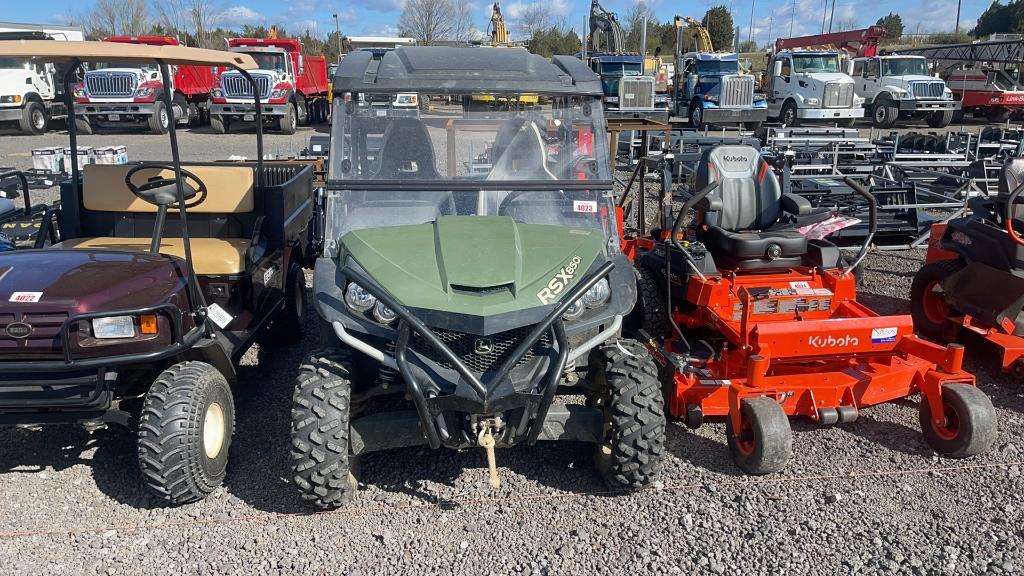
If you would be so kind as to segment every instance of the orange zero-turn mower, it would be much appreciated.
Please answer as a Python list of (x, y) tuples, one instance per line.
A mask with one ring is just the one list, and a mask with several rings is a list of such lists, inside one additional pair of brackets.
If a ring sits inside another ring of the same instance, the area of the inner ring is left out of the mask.
[(969, 214), (942, 224), (933, 224), (925, 265), (916, 273), (911, 290), (912, 315), (918, 332), (937, 341), (957, 341), (973, 335), (991, 344), (998, 352), (1002, 369), (1018, 379), (1024, 379), (1024, 239), (1019, 231), (1024, 229), (1024, 207), (1016, 203), (1024, 190), (1024, 158), (1015, 158), (1006, 163), (1000, 173), (997, 196), (993, 198), (974, 197), (968, 201)]
[[(952, 457), (966, 457), (987, 451), (996, 437), (996, 416), (989, 398), (974, 386), (974, 377), (961, 369), (964, 348), (957, 344), (941, 346), (914, 336), (911, 316), (880, 316), (857, 301), (853, 271), (865, 256), (877, 224), (875, 198), (857, 182), (845, 180), (870, 205), (870, 231), (855, 261), (844, 267), (839, 249), (828, 241), (809, 239), (796, 228), (832, 216), (812, 208), (805, 198), (781, 193), (776, 177), (753, 147), (724, 145), (705, 151), (697, 172), (696, 192), (680, 210), (669, 233), (656, 230), (651, 236), (623, 240), (637, 267), (641, 336), (663, 368), (669, 412), (694, 429), (707, 417), (726, 417), (728, 447), (738, 467), (751, 474), (771, 473), (784, 467), (791, 455), (792, 437), (788, 416), (803, 416), (824, 425), (855, 421), (863, 408), (921, 393), (920, 420), (925, 438), (936, 451)], [(696, 209), (695, 227), (683, 226), (689, 212)]]

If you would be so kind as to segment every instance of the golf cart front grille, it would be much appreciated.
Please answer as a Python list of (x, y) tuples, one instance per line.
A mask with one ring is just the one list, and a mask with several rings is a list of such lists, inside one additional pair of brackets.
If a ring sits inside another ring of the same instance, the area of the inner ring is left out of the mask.
[[(499, 370), (512, 354), (520, 343), (527, 338), (534, 326), (526, 326), (487, 336), (482, 336), (456, 331), (435, 329), (434, 333), (473, 372), (484, 373)], [(455, 369), (452, 365), (421, 336), (414, 332), (410, 341), (410, 348), (414, 351), (446, 369)], [(524, 364), (551, 347), (551, 336), (546, 332), (516, 363), (517, 367)]]
[(134, 93), (137, 80), (134, 74), (122, 72), (110, 72), (97, 71), (85, 73), (85, 87), (90, 97), (130, 97)]
[[(42, 357), (62, 357), (62, 349), (60, 339), (61, 327), (68, 316), (65, 312), (49, 313), (38, 312), (21, 314), (0, 314), (0, 351), (38, 354)], [(14, 323), (30, 326), (29, 336), (15, 337), (9, 334), (7, 328)]]

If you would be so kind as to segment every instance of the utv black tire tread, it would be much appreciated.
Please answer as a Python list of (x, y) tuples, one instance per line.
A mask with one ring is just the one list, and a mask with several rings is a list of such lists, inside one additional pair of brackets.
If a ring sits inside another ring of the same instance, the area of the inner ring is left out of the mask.
[(602, 345), (597, 351), (597, 359), (604, 368), (604, 377), (607, 384), (608, 402), (606, 408), (608, 421), (607, 438), (611, 452), (606, 468), (602, 470), (605, 482), (612, 488), (620, 490), (636, 490), (646, 487), (656, 480), (662, 468), (665, 449), (666, 419), (662, 393), (656, 365), (645, 347), (636, 341), (622, 339)]
[(925, 312), (923, 302), (926, 288), (935, 281), (941, 281), (960, 271), (964, 267), (964, 263), (958, 259), (945, 259), (926, 264), (918, 270), (912, 281), (910, 293), (910, 300), (911, 314), (916, 331), (927, 338), (938, 341), (943, 341), (943, 324), (937, 324), (931, 321)]
[(301, 365), (293, 397), (291, 439), (292, 479), (300, 492), (302, 499), (324, 509), (336, 508), (350, 501), (358, 489), (352, 472), (352, 459), (349, 455), (351, 386), (349, 378), (351, 358), (347, 351), (337, 349), (316, 351), (310, 354)]
[(959, 421), (959, 434), (951, 439), (941, 438), (932, 427), (930, 406), (926, 399), (922, 397), (919, 406), (919, 414), (922, 431), (928, 444), (939, 453), (952, 458), (965, 458), (987, 452), (994, 442), (998, 434), (997, 416), (990, 398), (974, 385), (958, 383), (942, 385), (943, 401), (947, 408), (955, 411)]
[(147, 394), (139, 417), (137, 450), (139, 463), (144, 483), (162, 498), (173, 504), (183, 504), (200, 500), (218, 488), (224, 479), (225, 469), (212, 478), (205, 475), (200, 462), (202, 447), (201, 428), (205, 414), (201, 400), (206, 396), (199, 389), (204, 386), (221, 386), (227, 393), (228, 406), (224, 406), (229, 432), (222, 450), (226, 457), (234, 431), (234, 409), (229, 386), (223, 375), (209, 364), (197, 361), (185, 361), (167, 368), (156, 378)]

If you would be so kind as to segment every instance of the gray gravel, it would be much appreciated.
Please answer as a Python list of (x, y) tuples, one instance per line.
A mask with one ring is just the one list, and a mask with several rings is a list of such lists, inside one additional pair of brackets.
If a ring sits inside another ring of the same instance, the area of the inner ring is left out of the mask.
[[(794, 458), (783, 472), (763, 479), (742, 475), (728, 457), (722, 423), (711, 423), (694, 432), (673, 421), (668, 429), (668, 461), (661, 484), (640, 494), (608, 496), (592, 470), (589, 447), (581, 444), (549, 444), (498, 451), (502, 488), (488, 488), (484, 453), (403, 449), (364, 457), (359, 500), (342, 511), (309, 515), (286, 480), (289, 408), (292, 382), (301, 357), (315, 345), (311, 333), (300, 345), (267, 353), (254, 348), (245, 357), (236, 394), (238, 422), (226, 485), (203, 502), (178, 508), (159, 507), (140, 487), (131, 434), (107, 429), (91, 435), (75, 428), (51, 428), (36, 432), (0, 428), (0, 572), (7, 574), (376, 574), (380, 573), (479, 574), (705, 573), (718, 574), (1012, 574), (1024, 571), (1024, 390), (974, 360), (968, 363), (999, 412), (1000, 434), (990, 454), (965, 461), (942, 459), (926, 446), (918, 430), (916, 399), (868, 409), (857, 423), (825, 429), (794, 421)], [(870, 255), (862, 288), (862, 301), (884, 313), (906, 313), (910, 281), (922, 255), (914, 251)], [(251, 153), (251, 137), (184, 134), (181, 140), (186, 160)], [(121, 134), (87, 138), (84, 143), (126, 143), (132, 158), (161, 158), (165, 143), (155, 136)], [(61, 136), (30, 137), (0, 135), (0, 165), (25, 163), (27, 148), (60, 143)], [(269, 146), (302, 145), (308, 132), (290, 138), (270, 135)]]

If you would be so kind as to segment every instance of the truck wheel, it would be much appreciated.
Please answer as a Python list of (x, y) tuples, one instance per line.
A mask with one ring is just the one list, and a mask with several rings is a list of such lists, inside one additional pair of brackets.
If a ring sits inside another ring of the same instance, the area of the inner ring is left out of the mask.
[(887, 100), (882, 100), (873, 104), (872, 109), (872, 121), (874, 126), (878, 128), (889, 128), (894, 125), (898, 116), (898, 107)]
[(644, 346), (634, 340), (620, 339), (603, 345), (591, 352), (589, 372), (592, 382), (601, 392), (591, 402), (604, 410), (604, 434), (602, 442), (595, 446), (595, 464), (609, 488), (620, 490), (636, 490), (651, 484), (660, 474), (665, 447), (666, 419), (657, 367)]
[(303, 126), (308, 126), (311, 122), (311, 111), (308, 103), (303, 100), (296, 100), (296, 109), (297, 117), (296, 115), (297, 124)]
[(988, 120), (993, 123), (1005, 123), (1011, 118), (1013, 111), (1005, 108), (991, 108), (986, 115)]
[(990, 399), (981, 390), (970, 384), (955, 383), (942, 385), (942, 401), (945, 413), (945, 425), (938, 425), (933, 422), (929, 403), (923, 396), (918, 407), (922, 431), (928, 444), (937, 452), (953, 458), (962, 458), (977, 455), (988, 451), (997, 436), (997, 417)]
[(295, 262), (291, 264), (285, 279), (284, 307), (272, 321), (268, 328), (262, 341), (270, 343), (285, 345), (295, 344), (302, 339), (307, 305), (305, 276), (300, 265)]
[(782, 469), (791, 457), (792, 451), (792, 433), (788, 418), (780, 405), (774, 399), (766, 397), (744, 398), (740, 404), (742, 415), (743, 429), (736, 433), (732, 430), (732, 418), (727, 418), (726, 431), (729, 450), (737, 466), (749, 474), (760, 475), (772, 473)]
[(34, 100), (29, 100), (22, 111), (22, 115), (19, 121), (19, 127), (22, 133), (33, 135), (40, 135), (46, 132), (48, 120), (45, 109), (41, 103)]
[(337, 508), (352, 500), (357, 491), (358, 484), (353, 472), (358, 462), (357, 458), (349, 455), (350, 434), (351, 370), (351, 359), (347, 351), (335, 349), (330, 351), (318, 351), (309, 355), (300, 367), (291, 410), (291, 443), (292, 479), (303, 499), (323, 509)]
[(851, 128), (855, 126), (857, 118), (844, 118), (846, 119), (841, 119), (836, 122), (837, 126), (843, 128)]
[(229, 123), (227, 119), (219, 115), (210, 115), (210, 124), (213, 131), (218, 134), (224, 134), (228, 133), (229, 129)]
[(90, 121), (85, 117), (75, 117), (74, 122), (77, 134), (82, 135), (90, 135), (94, 133), (94, 128)]
[(752, 122), (744, 122), (742, 125), (744, 130), (751, 132), (757, 132), (762, 127), (762, 122), (756, 121)]
[(924, 265), (914, 276), (911, 287), (911, 313), (914, 326), (918, 333), (932, 340), (943, 341), (943, 328), (948, 317), (953, 313), (945, 299), (940, 284), (964, 267), (963, 262), (958, 259), (949, 259), (934, 262)]
[(798, 107), (792, 100), (788, 100), (783, 106), (780, 113), (780, 120), (782, 124), (788, 127), (798, 127), (800, 124), (800, 119), (798, 115)]
[(289, 103), (286, 107), (285, 113), (279, 120), (279, 129), (282, 133), (290, 135), (295, 133), (297, 124), (295, 103)]
[(153, 114), (149, 118), (148, 122), (151, 132), (155, 134), (167, 134), (170, 124), (170, 116), (163, 101), (156, 101), (154, 104)]
[(139, 463), (145, 485), (171, 504), (182, 504), (202, 499), (219, 487), (225, 476), (229, 450), (234, 429), (234, 407), (230, 387), (222, 374), (212, 366), (203, 362), (189, 361), (173, 365), (159, 375), (146, 395), (139, 419), (137, 445)]
[(657, 280), (655, 273), (645, 266), (639, 265), (634, 268), (638, 294), (637, 301), (631, 313), (627, 316), (626, 323), (632, 333), (636, 333), (638, 329), (642, 329), (654, 338), (667, 336), (670, 328), (663, 287)]
[(689, 122), (692, 129), (696, 130), (700, 130), (704, 128), (703, 117), (703, 108), (698, 101), (695, 105), (691, 104)]
[(942, 128), (947, 126), (952, 122), (953, 114), (953, 110), (944, 110), (946, 111), (935, 112), (929, 115), (927, 119), (928, 126), (934, 128)]

